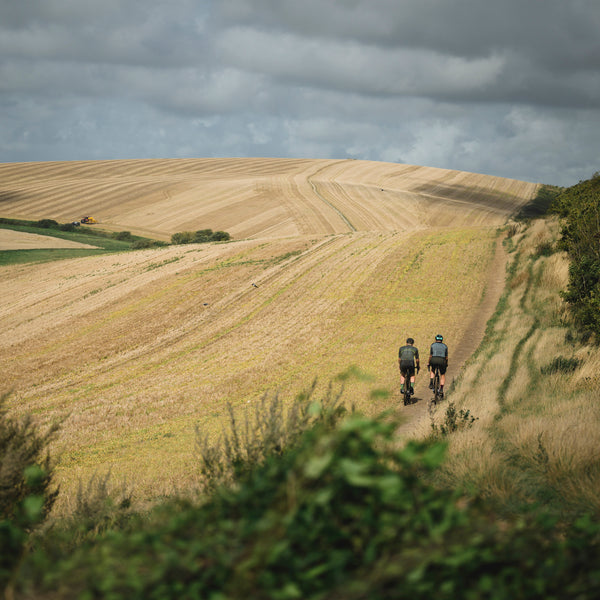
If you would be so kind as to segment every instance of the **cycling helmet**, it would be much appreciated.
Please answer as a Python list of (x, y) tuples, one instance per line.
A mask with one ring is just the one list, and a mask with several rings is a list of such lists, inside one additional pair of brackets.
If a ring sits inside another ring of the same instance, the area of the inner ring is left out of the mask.
[(439, 334), (437, 336), (436, 334), (435, 340), (438, 342), (442, 342), (443, 340), (443, 336)]

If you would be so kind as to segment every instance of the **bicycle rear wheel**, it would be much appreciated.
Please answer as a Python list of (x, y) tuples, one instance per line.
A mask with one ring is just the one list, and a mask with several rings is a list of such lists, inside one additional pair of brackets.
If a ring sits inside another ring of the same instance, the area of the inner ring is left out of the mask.
[(436, 367), (435, 371), (433, 384), (434, 390), (434, 398), (433, 400), (436, 405), (440, 399), (441, 401), (440, 388), (440, 375), (439, 368)]
[(405, 406), (411, 404), (410, 383), (410, 375), (407, 371), (401, 374), (405, 379), (403, 395), (403, 402)]

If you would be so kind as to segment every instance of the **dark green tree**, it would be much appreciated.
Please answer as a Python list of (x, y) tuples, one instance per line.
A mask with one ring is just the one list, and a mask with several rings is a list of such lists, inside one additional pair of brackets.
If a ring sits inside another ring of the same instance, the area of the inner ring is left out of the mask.
[(561, 234), (561, 247), (567, 251), (571, 262), (569, 270), (569, 285), (563, 296), (571, 306), (576, 320), (582, 328), (593, 333), (600, 339), (600, 172), (596, 172), (592, 178), (564, 190), (553, 203), (553, 210), (563, 218), (564, 222)]

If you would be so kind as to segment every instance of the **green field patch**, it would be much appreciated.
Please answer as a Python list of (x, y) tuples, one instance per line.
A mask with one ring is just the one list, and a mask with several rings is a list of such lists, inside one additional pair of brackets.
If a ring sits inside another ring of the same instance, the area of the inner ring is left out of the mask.
[(11, 220), (2, 218), (0, 222), (0, 228), (56, 238), (87, 245), (94, 246), (94, 248), (63, 248), (4, 250), (0, 251), (0, 266), (5, 266), (13, 264), (38, 263), (127, 251), (149, 247), (165, 245), (164, 243), (138, 236), (128, 235), (122, 235), (129, 232), (119, 232), (115, 233), (87, 227), (78, 227), (72, 230), (64, 231), (59, 228), (52, 228), (36, 226), (36, 222)]

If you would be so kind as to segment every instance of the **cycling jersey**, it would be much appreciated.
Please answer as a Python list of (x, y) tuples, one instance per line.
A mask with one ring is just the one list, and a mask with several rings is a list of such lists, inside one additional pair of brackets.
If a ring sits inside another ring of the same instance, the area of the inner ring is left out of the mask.
[(430, 356), (433, 357), (448, 358), (448, 349), (447, 345), (441, 342), (435, 342), (431, 345), (430, 352)]
[(411, 345), (406, 345), (399, 348), (399, 353), (400, 369), (402, 373), (406, 374), (411, 377), (415, 375), (415, 365), (419, 358), (419, 353), (417, 348)]
[(399, 350), (399, 358), (402, 364), (406, 363), (407, 364), (414, 365), (415, 361), (419, 359), (419, 353), (417, 348), (411, 345), (404, 345)]
[(429, 365), (433, 368), (439, 368), (441, 375), (446, 373), (448, 358), (448, 348), (445, 343), (439, 342), (434, 342), (431, 346), (430, 350)]

